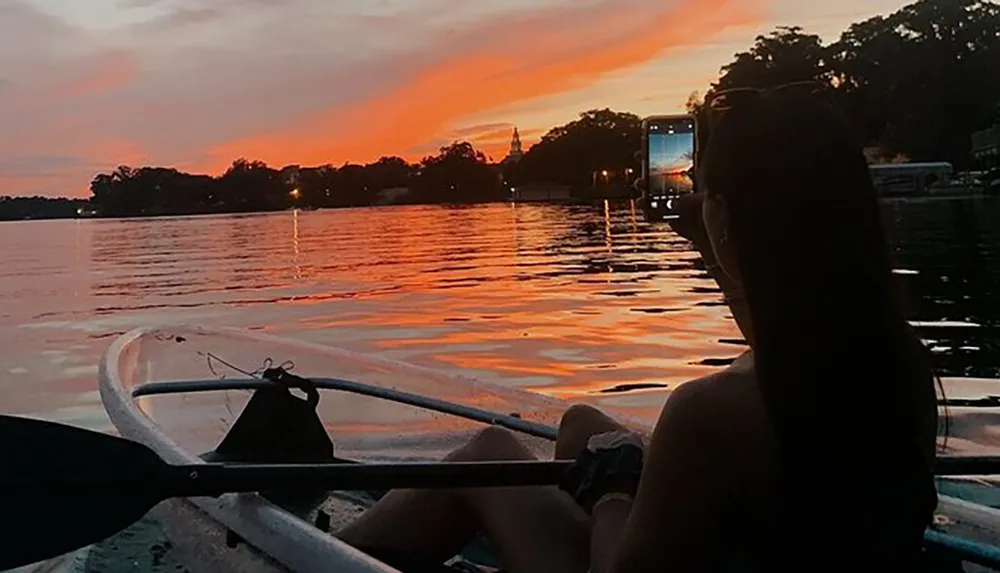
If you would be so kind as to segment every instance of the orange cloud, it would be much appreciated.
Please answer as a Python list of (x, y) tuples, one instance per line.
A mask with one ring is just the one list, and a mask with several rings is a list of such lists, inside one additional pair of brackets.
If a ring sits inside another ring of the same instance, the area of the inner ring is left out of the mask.
[[(488, 156), (496, 160), (503, 158), (508, 152), (515, 125), (507, 122), (474, 125), (448, 132), (434, 139), (411, 149), (407, 150), (407, 154), (414, 157), (436, 153), (440, 147), (447, 145), (455, 141), (468, 141)], [(525, 150), (540, 139), (541, 135), (546, 132), (548, 128), (519, 128), (520, 139)]]
[[(512, 137), (512, 129), (496, 130), (483, 133), (467, 138), (476, 148), (481, 150), (488, 156), (498, 160), (507, 155)], [(542, 128), (527, 128), (518, 130), (524, 151), (538, 141), (547, 130)]]
[[(486, 145), (499, 143), (506, 144), (511, 141), (513, 133), (513, 125), (502, 128), (487, 130), (472, 134), (468, 138), (470, 141)], [(523, 144), (526, 139), (540, 137), (544, 130), (540, 128), (530, 128), (526, 129), (519, 129), (519, 134)]]
[(93, 67), (86, 67), (86, 75), (76, 78), (57, 86), (54, 90), (56, 99), (72, 99), (94, 95), (112, 90), (126, 85), (133, 81), (138, 73), (138, 64), (136, 56), (128, 51), (117, 50), (100, 56)]
[[(449, 132), (448, 127), (469, 116), (539, 97), (575, 90), (600, 79), (603, 75), (650, 61), (668, 49), (698, 44), (730, 27), (758, 22), (759, 14), (756, 3), (733, 0), (693, 0), (657, 8), (622, 0), (610, 0), (593, 7), (542, 11), (516, 21), (500, 18), (461, 38), (472, 46), (455, 45), (450, 55), (412, 71), (402, 83), (369, 100), (332, 109), (317, 116), (307, 117), (281, 131), (226, 143), (211, 150), (221, 163), (210, 167), (221, 170), (235, 156), (257, 157), (274, 164), (298, 163), (307, 164), (335, 163), (346, 160), (364, 161), (394, 153), (418, 159), (412, 150)], [(475, 43), (481, 37), (500, 38), (495, 42)]]
[(73, 197), (88, 197), (90, 178), (80, 176), (81, 173), (95, 173), (119, 164), (142, 165), (148, 160), (148, 154), (133, 142), (119, 138), (99, 137), (90, 140), (65, 142), (61, 154), (22, 153), (9, 155), (0, 160), (0, 195), (51, 195), (53, 189), (58, 189), (61, 195)]

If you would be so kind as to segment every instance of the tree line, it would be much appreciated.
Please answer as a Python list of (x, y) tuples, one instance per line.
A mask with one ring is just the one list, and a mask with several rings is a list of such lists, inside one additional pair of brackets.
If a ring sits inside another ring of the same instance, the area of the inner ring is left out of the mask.
[[(827, 94), (851, 121), (874, 157), (903, 157), (916, 161), (950, 161), (959, 168), (972, 167), (970, 135), (1000, 121), (1000, 4), (979, 0), (920, 0), (889, 15), (876, 16), (850, 26), (837, 40), (828, 43), (798, 27), (779, 27), (770, 34), (758, 36), (752, 46), (720, 69), (720, 78), (709, 86), (704, 96), (735, 87), (767, 88), (807, 80), (827, 86)], [(384, 157), (375, 163), (273, 168), (260, 161), (239, 159), (221, 176), (187, 174), (172, 168), (120, 166), (112, 172), (97, 174), (91, 183), (90, 207), (101, 216), (117, 216), (257, 211), (302, 207), (345, 207), (397, 203), (470, 203), (509, 200), (511, 186), (538, 183), (566, 185), (582, 197), (600, 184), (625, 186), (640, 167), (634, 155), (641, 147), (641, 117), (605, 108), (583, 112), (576, 120), (551, 129), (515, 163), (492, 164), (470, 142), (456, 142), (413, 164), (399, 157)], [(688, 111), (697, 115), (706, 114), (703, 94), (694, 93), (687, 102)], [(0, 218), (4, 217), (4, 204), (0, 202)]]
[(319, 208), (368, 206), (390, 198), (385, 194), (397, 189), (407, 192), (392, 202), (427, 203), (449, 202), (453, 203), (498, 201), (507, 197), (494, 167), (489, 164), (484, 154), (466, 142), (456, 142), (412, 165), (400, 157), (384, 157), (368, 165), (346, 164), (339, 167), (328, 165), (313, 167), (286, 166), (278, 170), (261, 161), (238, 159), (219, 177), (185, 173), (173, 168), (120, 166), (112, 172), (98, 174), (91, 182), (91, 204), (103, 216), (153, 215), (269, 211), (294, 207)]
[(38, 196), (22, 197), (0, 196), (0, 221), (5, 221), (35, 219), (72, 218), (87, 214), (90, 208), (89, 200), (83, 199), (55, 198)]
[[(876, 16), (850, 26), (836, 41), (824, 45), (820, 37), (797, 27), (780, 27), (769, 35), (757, 37), (753, 46), (721, 69), (722, 76), (711, 85), (705, 96), (724, 89), (743, 87), (767, 88), (800, 81), (814, 81), (829, 87), (828, 95), (854, 125), (861, 139), (880, 157), (901, 156), (914, 161), (950, 161), (960, 168), (970, 167), (971, 134), (1000, 122), (1000, 4), (979, 0), (920, 0), (886, 16)], [(705, 113), (697, 93), (689, 100), (688, 109), (697, 114)]]

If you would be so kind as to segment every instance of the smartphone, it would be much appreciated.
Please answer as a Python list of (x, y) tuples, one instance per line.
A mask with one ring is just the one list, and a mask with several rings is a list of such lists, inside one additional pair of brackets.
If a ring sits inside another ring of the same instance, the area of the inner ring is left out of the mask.
[(678, 196), (697, 192), (695, 179), (697, 148), (697, 128), (695, 116), (685, 114), (647, 117), (643, 122), (643, 156), (642, 169), (645, 186), (643, 194), (643, 206), (654, 219), (663, 220), (677, 217), (672, 205)]

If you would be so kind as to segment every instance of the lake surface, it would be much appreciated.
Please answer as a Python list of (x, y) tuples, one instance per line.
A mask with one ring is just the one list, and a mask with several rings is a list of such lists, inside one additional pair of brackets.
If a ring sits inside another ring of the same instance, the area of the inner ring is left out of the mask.
[[(401, 207), (159, 219), (38, 221), (0, 224), (0, 384), (6, 412), (29, 414), (100, 429), (109, 428), (96, 389), (97, 359), (115, 336), (141, 325), (186, 323), (249, 328), (391, 357), (576, 400), (613, 400), (654, 411), (666, 396), (662, 388), (621, 394), (607, 392), (636, 384), (677, 384), (719, 368), (745, 349), (714, 282), (696, 267), (697, 255), (666, 226), (647, 224), (632, 204), (581, 207), (534, 205), (492, 205), (463, 208)], [(960, 198), (886, 203), (891, 239), (914, 319), (923, 324), (943, 376), (1000, 377), (1000, 350), (994, 336), (1000, 321), (1000, 307), (994, 301), (1000, 279), (1000, 202)]]

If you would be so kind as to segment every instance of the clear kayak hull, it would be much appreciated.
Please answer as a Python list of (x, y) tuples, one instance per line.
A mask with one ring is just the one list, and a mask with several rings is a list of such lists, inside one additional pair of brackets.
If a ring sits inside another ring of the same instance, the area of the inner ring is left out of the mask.
[[(323, 391), (315, 411), (335, 446), (336, 457), (360, 462), (435, 460), (466, 441), (485, 423), (380, 396), (384, 392), (434, 398), (430, 401), (473, 411), (502, 414), (514, 421), (551, 429), (557, 422), (566, 404), (540, 395), (517, 391), (384, 359), (245, 331), (187, 326), (139, 329), (125, 334), (111, 344), (100, 363), (100, 390), (107, 413), (122, 435), (151, 447), (168, 462), (179, 464), (202, 463), (204, 455), (217, 447), (247, 406), (252, 390), (191, 390), (190, 384), (225, 384), (259, 375), (261, 367), (283, 365), (299, 376), (343, 380), (371, 390), (367, 395), (349, 391)], [(229, 494), (221, 497), (190, 500), (204, 513), (291, 571), (385, 572), (393, 570), (342, 543), (323, 529), (335, 529), (359, 513), (370, 500), (345, 491), (303, 506), (278, 505), (256, 494)], [(525, 443), (541, 457), (551, 456), (552, 440), (525, 435)], [(315, 527), (321, 512), (331, 523), (322, 529)], [(144, 393), (157, 386), (157, 393)]]
[[(338, 459), (365, 462), (436, 460), (463, 443), (486, 423), (499, 423), (522, 432), (525, 444), (542, 458), (551, 456), (553, 430), (568, 404), (533, 392), (516, 390), (390, 360), (263, 334), (227, 329), (179, 326), (141, 328), (123, 335), (111, 344), (100, 363), (100, 392), (108, 414), (120, 434), (153, 448), (165, 461), (178, 464), (202, 463), (227, 435), (253, 396), (252, 384), (241, 390), (240, 385), (258, 379), (266, 367), (285, 366), (294, 374), (316, 380), (323, 390), (315, 411), (332, 443)], [(329, 533), (364, 511), (375, 499), (364, 492), (331, 492), (298, 504), (276, 502), (254, 493), (188, 500), (207, 521), (220, 525), (230, 542), (237, 538), (263, 557), (254, 561), (255, 566), (297, 572), (328, 571), (386, 573), (394, 569), (344, 544)], [(937, 526), (928, 533), (928, 545), (966, 560), (1000, 567), (1000, 510), (942, 495)], [(610, 412), (641, 433), (649, 430), (649, 422), (628, 418), (627, 412)], [(991, 483), (981, 480), (984, 495), (996, 497)], [(189, 523), (195, 521), (192, 513), (185, 518)]]

